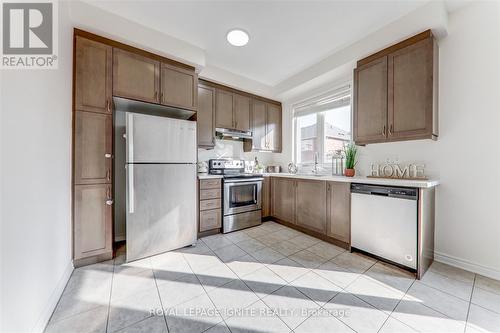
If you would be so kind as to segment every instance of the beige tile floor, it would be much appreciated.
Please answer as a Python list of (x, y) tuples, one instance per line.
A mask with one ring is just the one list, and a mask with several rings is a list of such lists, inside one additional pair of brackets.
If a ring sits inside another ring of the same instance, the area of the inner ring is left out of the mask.
[(75, 270), (52, 316), (46, 332), (304, 332), (500, 332), (500, 282), (436, 262), (421, 281), (415, 281), (411, 274), (367, 257), (352, 253), (273, 222), (266, 222), (261, 226), (225, 235), (212, 236), (201, 239), (196, 246), (125, 264), (123, 249), (115, 260), (81, 268)]

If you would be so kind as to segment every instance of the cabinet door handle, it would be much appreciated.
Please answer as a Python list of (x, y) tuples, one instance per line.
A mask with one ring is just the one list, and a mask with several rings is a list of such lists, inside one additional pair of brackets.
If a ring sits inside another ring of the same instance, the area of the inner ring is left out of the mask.
[(110, 170), (108, 169), (106, 173), (106, 178), (109, 182), (110, 180)]
[(109, 200), (110, 196), (110, 187), (108, 186), (107, 189), (106, 196)]
[(160, 103), (164, 103), (164, 96), (162, 91), (160, 94)]
[(111, 206), (113, 204), (113, 200), (109, 199), (108, 200), (107, 199), (105, 203), (107, 204), (105, 205)]
[(110, 159), (112, 156), (112, 154), (108, 153), (107, 152), (104, 156), (106, 157), (104, 158)]
[(384, 125), (383, 128), (382, 134), (385, 138), (386, 136), (386, 125)]
[(389, 128), (389, 136), (392, 136), (393, 130), (393, 124), (391, 124)]
[(156, 91), (155, 90), (154, 97), (155, 102), (156, 101), (158, 96), (158, 92)]

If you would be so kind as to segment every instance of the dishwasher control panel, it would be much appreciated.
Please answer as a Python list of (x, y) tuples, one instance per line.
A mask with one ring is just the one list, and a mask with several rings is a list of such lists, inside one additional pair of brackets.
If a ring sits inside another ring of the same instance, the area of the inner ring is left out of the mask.
[(351, 193), (356, 193), (374, 195), (384, 196), (398, 198), (413, 200), (418, 200), (418, 192), (416, 188), (408, 188), (400, 187), (384, 186), (376, 185), (362, 184), (353, 183), (351, 186)]

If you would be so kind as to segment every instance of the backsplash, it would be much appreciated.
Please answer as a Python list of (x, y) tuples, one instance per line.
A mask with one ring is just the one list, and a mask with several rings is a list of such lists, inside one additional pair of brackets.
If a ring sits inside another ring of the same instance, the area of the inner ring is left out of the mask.
[(225, 140), (220, 140), (216, 139), (215, 142), (215, 149), (206, 149), (198, 148), (198, 161), (208, 161), (209, 159), (220, 158), (227, 158), (249, 160), (254, 160), (256, 156), (261, 164), (265, 166), (270, 165), (276, 165), (272, 156), (276, 154), (265, 152), (243, 152), (243, 141)]

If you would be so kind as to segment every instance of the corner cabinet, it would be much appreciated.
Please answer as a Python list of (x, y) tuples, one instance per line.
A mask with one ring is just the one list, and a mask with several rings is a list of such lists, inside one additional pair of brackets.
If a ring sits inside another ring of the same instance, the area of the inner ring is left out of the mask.
[(296, 181), (293, 179), (287, 178), (271, 177), (272, 194), (271, 215), (281, 220), (291, 223), (295, 224), (295, 207)]
[(438, 49), (437, 44), (430, 30), (428, 30), (359, 61), (357, 67), (354, 71), (354, 97), (353, 101), (354, 139), (357, 144), (361, 145), (373, 143), (423, 139), (431, 139), (436, 140), (438, 135), (438, 75)]
[(251, 121), (252, 119), (252, 138), (251, 142), (246, 142), (244, 146), (244, 151), (261, 151), (282, 152), (282, 114), (281, 105), (272, 103), (257, 99), (253, 99), (252, 104)]

